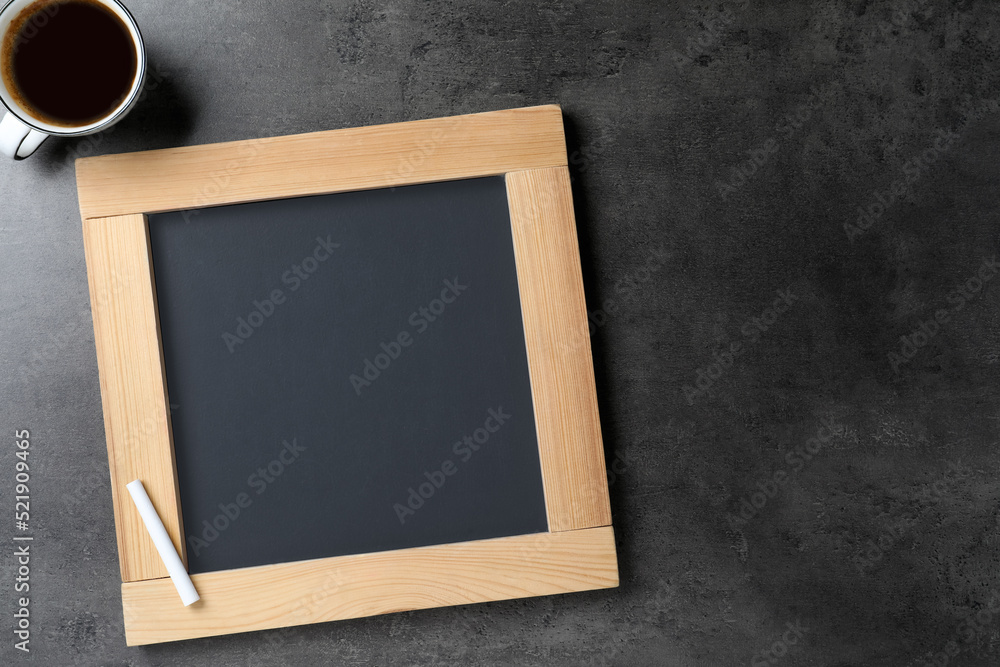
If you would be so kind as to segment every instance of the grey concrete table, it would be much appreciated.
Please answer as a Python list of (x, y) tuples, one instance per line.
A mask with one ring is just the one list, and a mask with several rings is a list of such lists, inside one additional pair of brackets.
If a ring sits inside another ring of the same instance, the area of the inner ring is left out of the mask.
[[(148, 97), (115, 131), (90, 139), (48, 142), (25, 163), (0, 162), (0, 505), (0, 607), (8, 629), (15, 607), (14, 432), (29, 429), (32, 451), (31, 654), (15, 651), (13, 632), (3, 631), (0, 664), (75, 665), (766, 665), (859, 665), (1000, 665), (1000, 504), (997, 381), (1000, 376), (1000, 280), (996, 279), (1000, 129), (1000, 14), (995, 3), (976, 1), (745, 3), (557, 2), (131, 2), (150, 49), (152, 68)], [(250, 138), (549, 103), (565, 108), (621, 572), (618, 590), (420, 612), (142, 648), (126, 648), (96, 361), (74, 180), (75, 156)]]

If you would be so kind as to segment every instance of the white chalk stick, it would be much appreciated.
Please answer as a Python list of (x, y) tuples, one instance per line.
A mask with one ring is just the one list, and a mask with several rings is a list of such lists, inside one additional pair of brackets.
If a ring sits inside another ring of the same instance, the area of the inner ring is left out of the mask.
[(161, 557), (184, 605), (187, 606), (199, 600), (200, 596), (197, 592), (158, 514), (153, 506), (141, 481), (137, 479), (126, 486)]

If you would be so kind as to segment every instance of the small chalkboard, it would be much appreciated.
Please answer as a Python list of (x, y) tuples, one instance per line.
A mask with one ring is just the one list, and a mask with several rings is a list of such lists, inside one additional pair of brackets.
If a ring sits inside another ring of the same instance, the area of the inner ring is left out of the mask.
[(191, 573), (540, 532), (548, 529), (504, 178), (485, 178), (246, 204), (149, 216), (149, 229), (168, 393), (174, 406), (171, 419), (189, 567)]
[[(372, 127), (83, 159), (76, 165), (109, 456), (127, 643), (137, 645), (424, 608), (615, 587), (618, 575), (561, 110), (547, 106)], [(201, 598), (184, 607), (148, 532), (124, 487), (139, 479)]]

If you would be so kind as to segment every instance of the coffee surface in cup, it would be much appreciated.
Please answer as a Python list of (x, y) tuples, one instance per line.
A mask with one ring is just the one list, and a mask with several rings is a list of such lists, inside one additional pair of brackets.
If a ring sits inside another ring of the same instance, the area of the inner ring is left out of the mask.
[(13, 21), (4, 35), (0, 60), (4, 84), (19, 105), (31, 116), (51, 124), (70, 127), (87, 125), (108, 116), (125, 100), (133, 85), (137, 68), (136, 46), (127, 26), (118, 15), (95, 0), (40, 0), (25, 8)]

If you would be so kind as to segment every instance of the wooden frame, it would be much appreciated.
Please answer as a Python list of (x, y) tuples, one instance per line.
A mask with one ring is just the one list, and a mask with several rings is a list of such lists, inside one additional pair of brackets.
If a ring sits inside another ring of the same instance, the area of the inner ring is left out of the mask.
[[(619, 582), (561, 112), (559, 106), (543, 106), (380, 126), (82, 159), (77, 161), (77, 177), (103, 403), (121, 573), (127, 644), (136, 645), (325, 621), (406, 610), (613, 587)], [(185, 550), (146, 219), (147, 213), (505, 174), (549, 530), (545, 533), (262, 566), (193, 575), (203, 600), (183, 608), (124, 485), (141, 478), (182, 558)]]

